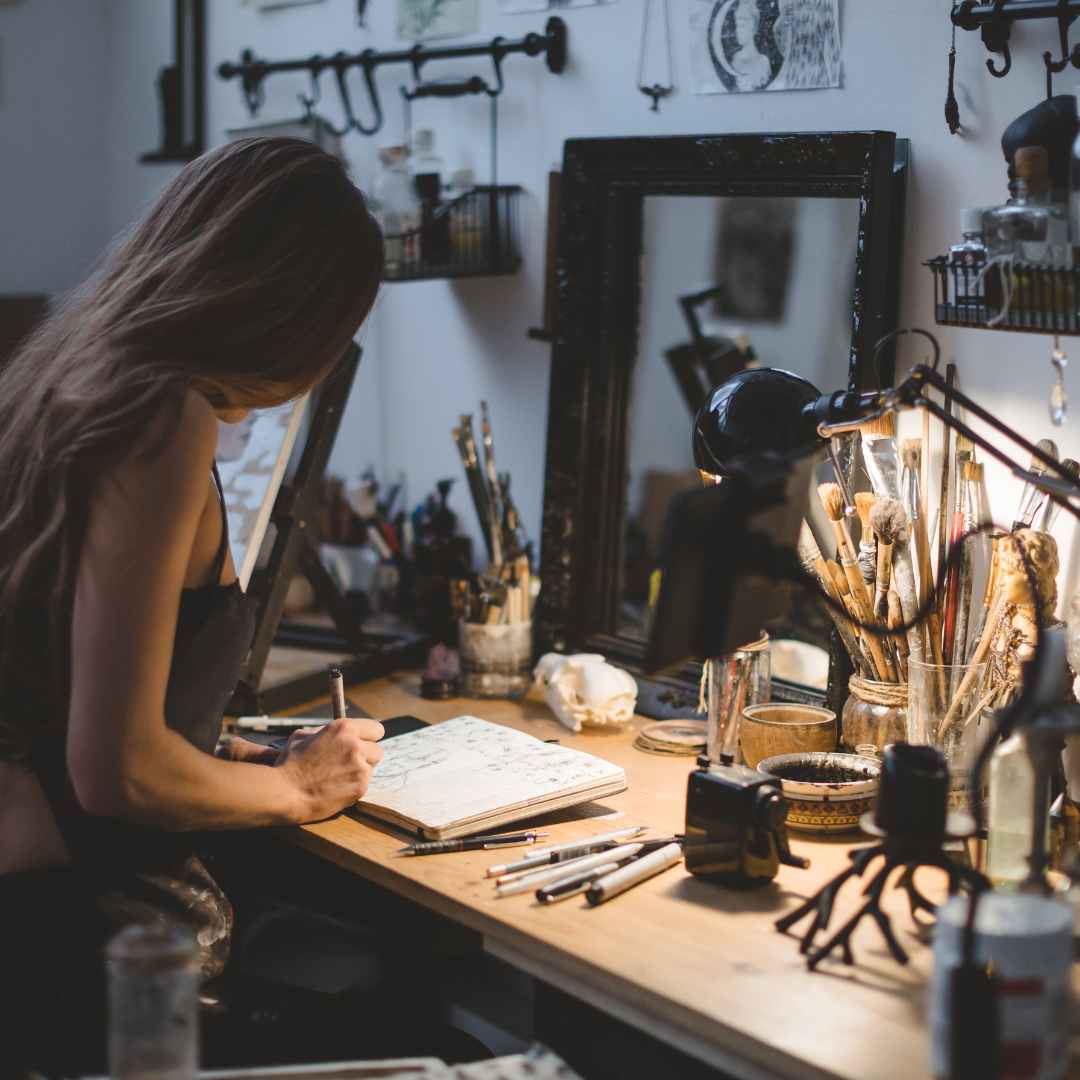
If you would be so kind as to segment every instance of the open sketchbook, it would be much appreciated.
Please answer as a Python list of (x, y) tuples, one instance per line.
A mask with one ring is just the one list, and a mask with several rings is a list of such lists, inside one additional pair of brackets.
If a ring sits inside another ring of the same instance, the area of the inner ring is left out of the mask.
[(542, 741), (530, 735), (471, 716), (464, 716), (384, 741), (384, 757), (375, 770), (368, 791), (355, 809), (432, 839), (449, 839), (487, 830), (522, 819), (620, 792), (628, 787), (623, 769), (592, 755)]

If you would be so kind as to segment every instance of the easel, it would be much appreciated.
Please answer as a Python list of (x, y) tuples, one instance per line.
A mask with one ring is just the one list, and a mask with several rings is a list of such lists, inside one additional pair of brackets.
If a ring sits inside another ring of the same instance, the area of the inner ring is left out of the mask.
[[(375, 677), (421, 661), (425, 642), (419, 635), (395, 637), (365, 633), (351, 606), (323, 565), (318, 552), (318, 537), (308, 525), (314, 521), (318, 506), (320, 484), (337, 435), (361, 355), (360, 347), (351, 344), (336, 372), (313, 393), (307, 433), (296, 470), (284, 478), (275, 500), (271, 520), (276, 532), (267, 567), (256, 570), (247, 592), (258, 599), (256, 628), (246, 666), (227, 710), (233, 716), (276, 713), (323, 695), (328, 684), (325, 666), (263, 691), (259, 689), (271, 647), (274, 643), (353, 654), (341, 665), (346, 683)], [(308, 579), (321, 606), (329, 612), (336, 632), (280, 623), (289, 584), (297, 569)]]

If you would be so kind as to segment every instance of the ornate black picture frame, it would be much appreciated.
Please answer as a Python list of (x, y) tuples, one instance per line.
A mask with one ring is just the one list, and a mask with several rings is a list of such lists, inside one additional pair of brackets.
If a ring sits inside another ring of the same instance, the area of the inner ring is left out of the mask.
[[(536, 615), (540, 651), (595, 651), (640, 676), (644, 643), (614, 633), (622, 552), (627, 424), (632, 372), (638, 349), (643, 202), (650, 195), (847, 197), (860, 200), (849, 372), (850, 388), (872, 385), (877, 377), (870, 369), (873, 344), (896, 325), (908, 143), (888, 131), (574, 139), (565, 143), (558, 235), (557, 274), (558, 294), (549, 401), (541, 559), (543, 586)], [(837, 708), (846, 696), (847, 656), (834, 641), (827, 699)], [(693, 664), (665, 683), (696, 699), (700, 665)], [(823, 694), (808, 687), (773, 683), (777, 699), (821, 701)], [(882, 356), (882, 379), (892, 379), (892, 356)]]

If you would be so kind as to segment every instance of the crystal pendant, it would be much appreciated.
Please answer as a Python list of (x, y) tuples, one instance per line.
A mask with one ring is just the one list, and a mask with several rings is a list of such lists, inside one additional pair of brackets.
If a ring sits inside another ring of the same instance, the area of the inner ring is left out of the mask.
[(1056, 426), (1061, 426), (1066, 418), (1067, 410), (1067, 396), (1064, 378), (1064, 371), (1069, 359), (1055, 339), (1055, 346), (1051, 353), (1051, 360), (1055, 370), (1056, 380), (1051, 390), (1049, 402), (1049, 412), (1052, 423)]

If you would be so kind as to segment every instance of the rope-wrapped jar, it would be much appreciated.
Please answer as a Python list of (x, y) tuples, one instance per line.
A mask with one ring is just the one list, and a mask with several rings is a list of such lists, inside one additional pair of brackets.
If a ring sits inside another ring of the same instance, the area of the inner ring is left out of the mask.
[(907, 740), (907, 726), (908, 685), (904, 683), (882, 682), (852, 676), (849, 681), (849, 696), (842, 710), (841, 723), (841, 744), (847, 751), (854, 751), (858, 747), (874, 746), (879, 754), (890, 743)]

